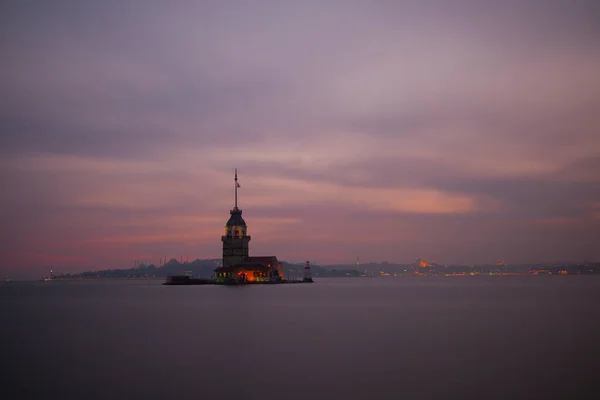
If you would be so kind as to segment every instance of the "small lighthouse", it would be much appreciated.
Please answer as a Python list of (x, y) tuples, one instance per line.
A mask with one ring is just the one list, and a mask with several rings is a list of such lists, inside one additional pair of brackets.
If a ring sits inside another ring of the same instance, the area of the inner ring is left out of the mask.
[(303, 282), (307, 282), (312, 283), (313, 281), (311, 274), (309, 261), (306, 261), (306, 264), (304, 270), (303, 278)]

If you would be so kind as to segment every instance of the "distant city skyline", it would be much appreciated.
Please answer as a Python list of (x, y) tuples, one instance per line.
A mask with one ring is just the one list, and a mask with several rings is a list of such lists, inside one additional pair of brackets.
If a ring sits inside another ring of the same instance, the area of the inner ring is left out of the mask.
[(218, 1), (178, 2), (60, 0), (32, 5), (11, 0), (0, 6), (0, 47), (3, 57), (0, 79), (0, 158), (2, 229), (0, 276), (38, 276), (52, 269), (67, 272), (129, 267), (136, 260), (158, 261), (161, 257), (220, 258), (221, 236), (233, 202), (233, 170), (239, 168), (239, 204), (248, 225), (252, 255), (275, 254), (282, 260), (317, 260), (322, 264), (377, 262), (411, 263), (420, 257), (444, 264), (522, 263), (600, 261), (600, 113), (600, 5), (595, 1), (358, 1)]

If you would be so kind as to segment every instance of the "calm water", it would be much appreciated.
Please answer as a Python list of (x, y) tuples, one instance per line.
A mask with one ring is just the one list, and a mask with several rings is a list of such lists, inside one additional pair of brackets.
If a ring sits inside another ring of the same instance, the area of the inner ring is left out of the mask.
[(230, 287), (208, 286), (172, 287), (160, 285), (161, 281), (116, 281), (11, 283), (0, 286), (0, 300), (3, 398), (71, 398), (80, 399), (171, 398), (301, 399), (524, 398), (599, 398), (600, 278), (593, 276), (542, 277), (432, 277), (320, 279), (311, 285), (294, 285)]

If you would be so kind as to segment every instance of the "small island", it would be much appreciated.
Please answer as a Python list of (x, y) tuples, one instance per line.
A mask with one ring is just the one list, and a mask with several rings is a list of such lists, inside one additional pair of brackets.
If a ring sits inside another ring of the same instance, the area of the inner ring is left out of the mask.
[(234, 175), (234, 207), (230, 211), (230, 217), (225, 226), (225, 233), (221, 238), (223, 247), (222, 258), (222, 265), (216, 268), (213, 275), (210, 279), (194, 278), (188, 275), (168, 276), (165, 285), (188, 285), (221, 284), (229, 285), (236, 284), (268, 284), (301, 283), (312, 283), (313, 281), (310, 270), (310, 265), (307, 260), (302, 279), (284, 279), (283, 266), (278, 260), (276, 256), (249, 256), (249, 242), (251, 238), (247, 233), (247, 225), (242, 216), (242, 211), (238, 206), (238, 184), (237, 168)]

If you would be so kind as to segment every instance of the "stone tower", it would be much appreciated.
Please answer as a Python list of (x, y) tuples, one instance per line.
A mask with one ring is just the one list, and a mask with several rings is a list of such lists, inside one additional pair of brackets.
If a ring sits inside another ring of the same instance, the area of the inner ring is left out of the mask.
[(238, 182), (237, 173), (237, 168), (235, 171), (235, 203), (234, 207), (230, 212), (230, 217), (225, 227), (225, 234), (222, 238), (223, 246), (223, 261), (222, 266), (227, 267), (235, 265), (247, 259), (249, 252), (249, 242), (251, 238), (247, 234), (247, 227), (242, 215), (242, 210), (238, 208), (237, 199), (237, 190), (240, 186)]

